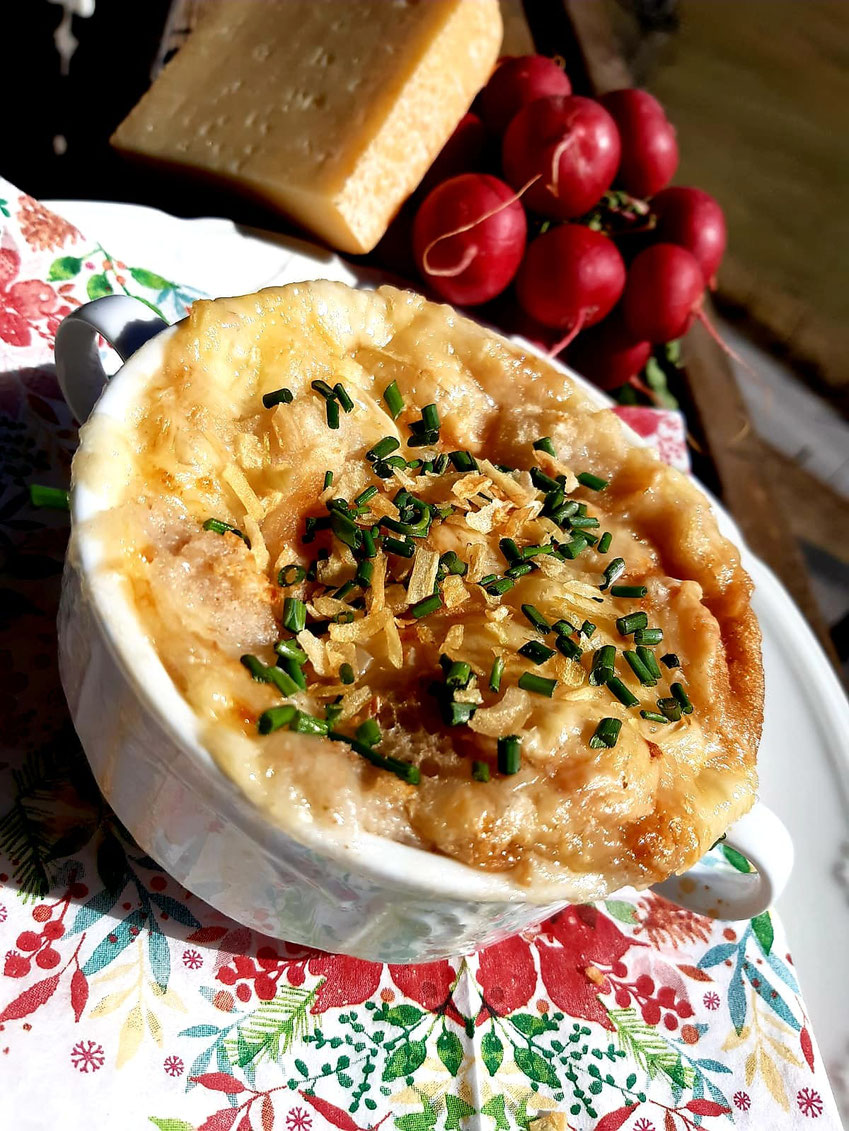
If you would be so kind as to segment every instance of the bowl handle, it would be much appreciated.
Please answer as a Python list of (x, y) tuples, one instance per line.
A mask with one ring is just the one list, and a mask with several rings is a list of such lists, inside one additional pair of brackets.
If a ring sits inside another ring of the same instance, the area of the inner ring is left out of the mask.
[[(769, 808), (759, 802), (731, 828), (722, 844), (744, 859), (735, 860), (735, 870), (731, 871), (718, 866), (710, 857), (706, 857), (685, 873), (653, 886), (653, 890), (671, 901), (696, 912), (725, 920), (748, 920), (766, 911), (782, 892), (792, 871), (794, 855), (792, 840), (786, 826)], [(747, 861), (753, 870), (743, 871), (739, 870)]]
[(109, 378), (104, 368), (97, 341), (98, 335), (102, 336), (124, 361), (149, 339), (169, 324), (139, 299), (123, 295), (110, 295), (95, 300), (80, 307), (67, 316), (58, 327), (55, 342), (55, 359), (57, 378), (66, 402), (79, 423), (85, 422)]

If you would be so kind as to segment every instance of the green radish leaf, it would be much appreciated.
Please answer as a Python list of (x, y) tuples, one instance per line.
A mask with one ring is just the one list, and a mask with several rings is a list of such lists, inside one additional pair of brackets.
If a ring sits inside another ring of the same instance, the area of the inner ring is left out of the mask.
[(522, 1072), (532, 1080), (555, 1088), (559, 1086), (559, 1080), (553, 1069), (545, 1059), (533, 1050), (526, 1048), (516, 1048), (515, 1053), (515, 1062)]
[(446, 1030), (440, 1036), (437, 1042), (437, 1052), (440, 1059), (452, 1076), (456, 1076), (463, 1061), (464, 1057), (463, 1047), (458, 1037), (453, 1033)]
[(412, 1041), (402, 1045), (392, 1053), (384, 1069), (382, 1076), (383, 1081), (388, 1081), (413, 1074), (422, 1064), (426, 1057), (426, 1046), (424, 1041)]
[(174, 284), (157, 274), (143, 268), (131, 267), (129, 270), (131, 277), (140, 285), (148, 289), (160, 291), (173, 288)]
[(66, 256), (55, 259), (48, 270), (48, 281), (61, 281), (70, 279), (76, 277), (81, 270), (83, 259), (71, 256)]
[(113, 293), (113, 289), (105, 273), (101, 273), (90, 277), (87, 284), (86, 290), (89, 298), (93, 300)]
[(481, 1044), (482, 1058), (490, 1076), (494, 1076), (498, 1071), (503, 1060), (504, 1052), (503, 1044), (493, 1029), (484, 1035)]

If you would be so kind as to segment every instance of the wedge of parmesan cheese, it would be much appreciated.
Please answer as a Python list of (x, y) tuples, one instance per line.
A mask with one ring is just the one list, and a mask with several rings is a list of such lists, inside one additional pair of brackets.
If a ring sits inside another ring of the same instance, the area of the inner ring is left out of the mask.
[(489, 76), (499, 53), (502, 29), (498, 0), (286, 0), (222, 0), (202, 6), (202, 17), (189, 39), (111, 138), (117, 149), (157, 162), (184, 167), (228, 183), (285, 213), (341, 251), (361, 253), (373, 249), (406, 196), (412, 192)]

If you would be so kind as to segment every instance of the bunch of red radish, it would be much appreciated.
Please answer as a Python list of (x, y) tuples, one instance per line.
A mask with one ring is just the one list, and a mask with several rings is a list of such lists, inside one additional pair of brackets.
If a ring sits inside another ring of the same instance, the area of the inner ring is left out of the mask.
[[(701, 313), (705, 287), (712, 285), (727, 242), (723, 211), (710, 195), (694, 187), (667, 187), (678, 166), (677, 137), (660, 104), (649, 93), (634, 89), (614, 91), (597, 100), (572, 95), (568, 77), (553, 60), (536, 55), (503, 59), (479, 97), (474, 113), (468, 113), (424, 180), (425, 195), (413, 223), (413, 248), (420, 275), (443, 299), (460, 306), (481, 306), (512, 289), (521, 314), (513, 328), (557, 353), (569, 346), (569, 361), (585, 375), (608, 389), (635, 379), (656, 345), (680, 338)], [(501, 178), (486, 170), (499, 167), (494, 144), (499, 143)]]

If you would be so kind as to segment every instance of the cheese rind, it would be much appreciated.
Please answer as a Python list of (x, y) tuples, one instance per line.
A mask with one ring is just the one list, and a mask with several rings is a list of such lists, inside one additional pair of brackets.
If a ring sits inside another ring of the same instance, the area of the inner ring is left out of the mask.
[(359, 253), (373, 249), (404, 199), (413, 191), (492, 70), (499, 51), (502, 28), (497, 0), (375, 0), (354, 4), (347, 0), (227, 0), (210, 7), (187, 43), (113, 135), (112, 144), (129, 154), (182, 167), (225, 181), (284, 212), (340, 250)]

